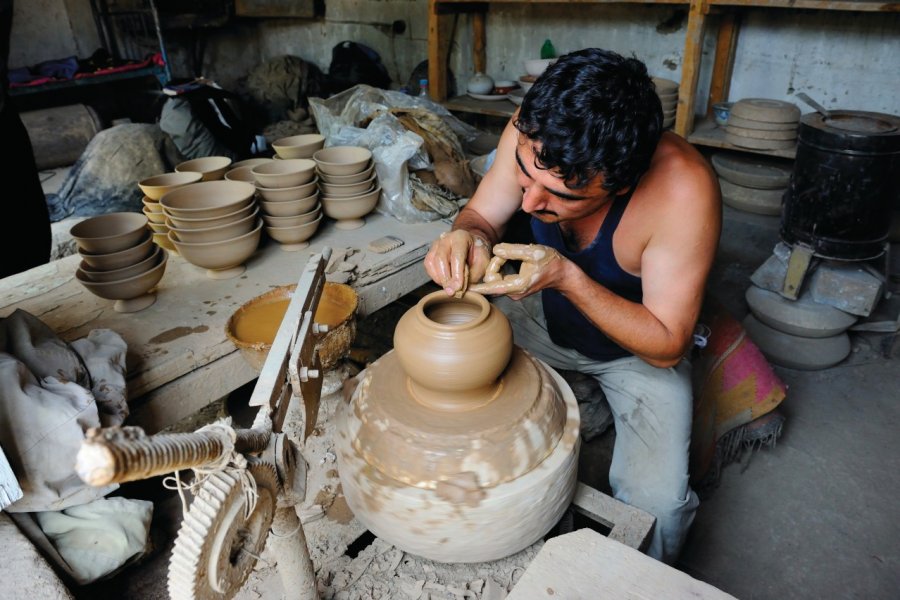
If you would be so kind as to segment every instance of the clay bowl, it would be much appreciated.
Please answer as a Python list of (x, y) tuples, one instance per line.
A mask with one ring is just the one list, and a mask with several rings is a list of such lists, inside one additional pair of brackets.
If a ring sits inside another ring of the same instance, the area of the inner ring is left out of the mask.
[(81, 269), (76, 269), (75, 278), (92, 293), (104, 299), (116, 300), (113, 308), (118, 312), (135, 312), (151, 306), (155, 301), (155, 294), (147, 293), (159, 282), (163, 275), (167, 264), (168, 256), (166, 250), (159, 250), (161, 256), (158, 260), (157, 264), (144, 272), (129, 278), (105, 282), (91, 281)]
[(321, 181), (331, 184), (342, 185), (357, 183), (363, 181), (372, 177), (375, 169), (374, 163), (362, 172), (354, 174), (342, 176), (334, 175), (329, 175), (322, 172), (317, 168), (317, 173)]
[(231, 166), (233, 162), (231, 158), (223, 156), (211, 156), (189, 160), (179, 164), (175, 168), (175, 172), (198, 172), (202, 174), (202, 181), (212, 181), (221, 179)]
[(223, 180), (203, 182), (167, 193), (159, 202), (167, 216), (194, 218), (212, 218), (232, 213), (252, 202), (255, 191), (254, 185), (244, 182)]
[(293, 216), (279, 217), (276, 216), (262, 215), (262, 219), (268, 227), (289, 227), (298, 226), (312, 221), (318, 218), (321, 213), (321, 205), (317, 204), (315, 208), (308, 212)]
[(355, 174), (365, 170), (372, 157), (371, 151), (365, 148), (352, 146), (336, 146), (317, 151), (313, 157), (318, 166), (319, 171), (326, 175), (332, 175), (343, 176)]
[(519, 88), (518, 82), (511, 80), (499, 80), (495, 82), (493, 93), (496, 94), (507, 94), (514, 90)]
[(319, 186), (323, 194), (332, 197), (344, 197), (355, 196), (370, 191), (375, 188), (376, 177), (374, 175), (368, 179), (360, 182), (343, 185), (320, 182)]
[(315, 162), (309, 159), (286, 159), (279, 161), (273, 161), (253, 167), (252, 172), (256, 180), (257, 185), (264, 188), (287, 188), (296, 187), (311, 181), (315, 175)]
[(285, 159), (311, 158), (315, 152), (323, 148), (325, 141), (324, 135), (316, 134), (304, 134), (280, 138), (272, 143), (272, 147), (280, 158)]
[(257, 186), (257, 191), (266, 201), (273, 202), (290, 201), (305, 198), (316, 191), (319, 182), (318, 177), (314, 177), (310, 182), (298, 186), (286, 188), (266, 188)]
[(365, 223), (363, 217), (374, 209), (377, 204), (381, 191), (381, 186), (370, 192), (358, 196), (345, 198), (331, 198), (323, 196), (321, 201), (325, 215), (337, 220), (336, 227), (347, 230), (361, 228)]
[(105, 283), (123, 280), (136, 276), (148, 270), (157, 264), (161, 259), (161, 253), (165, 251), (158, 247), (154, 248), (149, 256), (138, 262), (119, 269), (111, 270), (101, 270), (93, 268), (83, 259), (78, 267), (87, 279), (94, 282)]
[(151, 222), (147, 224), (154, 233), (166, 233), (170, 228), (164, 223), (157, 223)]
[(169, 241), (168, 232), (164, 233), (153, 233), (152, 237), (153, 243), (171, 253), (178, 254), (178, 250), (170, 240)]
[(231, 169), (225, 173), (224, 178), (225, 180), (234, 181), (241, 181), (255, 184), (255, 178), (252, 173), (252, 166), (244, 166)]
[(145, 259), (154, 251), (152, 235), (147, 231), (143, 240), (137, 244), (124, 250), (112, 253), (92, 253), (79, 248), (78, 252), (84, 263), (90, 266), (93, 271), (110, 271), (124, 268), (128, 266), (139, 262)]
[(157, 201), (165, 194), (177, 188), (198, 182), (202, 179), (203, 174), (198, 172), (178, 172), (174, 173), (169, 173), (153, 176), (142, 180), (137, 184), (147, 198)]
[(117, 212), (88, 218), (73, 226), (70, 230), (70, 234), (81, 249), (94, 254), (105, 254), (118, 252), (136, 245), (142, 241), (147, 230), (148, 218), (142, 214), (130, 212)]
[(250, 214), (241, 219), (228, 223), (211, 227), (199, 228), (178, 228), (170, 221), (166, 222), (170, 230), (175, 231), (179, 239), (186, 243), (200, 243), (215, 242), (235, 238), (245, 234), (251, 231), (256, 223), (258, 212), (258, 208)]
[(235, 277), (243, 273), (245, 269), (243, 263), (254, 253), (258, 246), (261, 238), (263, 223), (259, 220), (253, 230), (241, 236), (229, 239), (204, 243), (190, 243), (180, 240), (176, 231), (170, 231), (168, 237), (170, 241), (187, 261), (197, 266), (207, 269), (207, 276), (214, 279), (225, 279)]
[[(226, 325), (226, 335), (237, 347), (246, 361), (259, 372), (262, 368), (292, 296), (295, 284), (275, 288), (245, 303), (232, 314)], [(351, 286), (326, 281), (313, 321), (328, 326), (327, 333), (316, 335), (316, 344), (321, 364), (324, 369), (332, 368), (349, 350), (355, 338), (356, 330), (355, 316), (358, 305), (358, 296)]]
[(256, 210), (256, 204), (251, 202), (235, 211), (221, 216), (210, 218), (188, 218), (170, 215), (166, 218), (174, 225), (176, 229), (200, 229), (219, 226), (238, 221), (242, 219)]
[(150, 209), (146, 204), (142, 208), (142, 212), (148, 219), (151, 224), (159, 224), (165, 222), (165, 214), (160, 210), (158, 211)]
[(231, 165), (231, 169), (241, 168), (246, 167), (252, 167), (269, 162), (273, 159), (270, 158), (260, 157), (258, 158), (251, 158), (236, 162)]
[(532, 59), (530, 60), (525, 60), (524, 63), (525, 69), (528, 74), (532, 76), (540, 76), (546, 69), (550, 65), (556, 62), (556, 59)]
[(318, 203), (320, 193), (316, 192), (310, 196), (292, 201), (274, 202), (270, 202), (262, 200), (259, 202), (265, 214), (275, 217), (287, 217), (299, 215), (309, 211)]
[(265, 229), (270, 236), (281, 245), (282, 250), (289, 251), (295, 251), (304, 249), (309, 245), (307, 240), (313, 236), (321, 223), (322, 218), (321, 214), (314, 220), (303, 224), (287, 227), (276, 227), (266, 226)]

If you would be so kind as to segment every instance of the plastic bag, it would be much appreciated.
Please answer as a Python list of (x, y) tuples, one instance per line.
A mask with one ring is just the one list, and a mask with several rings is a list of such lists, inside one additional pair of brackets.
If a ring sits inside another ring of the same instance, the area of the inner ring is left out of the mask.
[(471, 141), (479, 134), (478, 130), (464, 123), (452, 115), (443, 107), (426, 98), (409, 96), (401, 92), (379, 89), (364, 85), (358, 85), (328, 99), (310, 98), (310, 106), (320, 133), (326, 138), (326, 147), (345, 145), (363, 146), (371, 150), (382, 192), (376, 211), (390, 215), (405, 223), (417, 223), (431, 221), (448, 216), (416, 208), (412, 203), (412, 190), (409, 184), (409, 170), (430, 169), (431, 162), (423, 147), (424, 141), (420, 136), (407, 130), (394, 116), (387, 113), (388, 109), (399, 107), (416, 107), (425, 108), (439, 115), (462, 141)]

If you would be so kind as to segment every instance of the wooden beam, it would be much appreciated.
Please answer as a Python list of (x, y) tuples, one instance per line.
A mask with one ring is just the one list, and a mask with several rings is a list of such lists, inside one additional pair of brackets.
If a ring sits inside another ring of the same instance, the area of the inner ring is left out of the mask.
[(429, 94), (434, 101), (441, 102), (447, 98), (446, 50), (447, 44), (443, 38), (441, 25), (442, 19), (439, 13), (437, 0), (429, 0), (428, 25), (428, 66)]
[(473, 66), (475, 73), (486, 73), (486, 12), (477, 12), (472, 15), (473, 58)]
[(710, 89), (707, 106), (707, 115), (712, 117), (712, 108), (713, 104), (727, 100), (729, 92), (740, 25), (741, 14), (733, 12), (729, 12), (722, 15), (717, 34), (717, 40)]
[(702, 49), (703, 38), (707, 15), (709, 10), (708, 0), (691, 0), (685, 44), (681, 81), (680, 85), (675, 127), (675, 132), (686, 139), (692, 130), (694, 121), (694, 109)]

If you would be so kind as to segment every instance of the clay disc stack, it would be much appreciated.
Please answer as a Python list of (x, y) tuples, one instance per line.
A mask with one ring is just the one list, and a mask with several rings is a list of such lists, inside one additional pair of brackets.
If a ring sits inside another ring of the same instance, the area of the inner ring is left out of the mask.
[(736, 146), (758, 150), (780, 150), (793, 148), (796, 144), (799, 120), (801, 115), (799, 108), (792, 103), (771, 99), (751, 98), (737, 101), (731, 109), (726, 128), (726, 141)]
[(738, 210), (765, 215), (780, 215), (783, 195), (789, 183), (792, 170), (788, 163), (757, 156), (745, 156), (728, 153), (716, 153), (710, 161), (718, 175), (724, 204)]
[(661, 101), (663, 113), (663, 128), (667, 129), (672, 127), (674, 124), (677, 106), (679, 83), (672, 80), (662, 78), (654, 77), (653, 81), (656, 87), (656, 91)]

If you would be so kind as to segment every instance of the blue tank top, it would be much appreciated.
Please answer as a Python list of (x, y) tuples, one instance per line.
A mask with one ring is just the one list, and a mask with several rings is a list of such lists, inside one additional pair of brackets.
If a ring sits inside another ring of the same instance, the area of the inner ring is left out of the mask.
[[(536, 243), (551, 247), (576, 264), (592, 279), (623, 298), (638, 303), (642, 301), (641, 279), (626, 272), (620, 267), (614, 256), (612, 238), (630, 199), (631, 193), (616, 197), (596, 237), (589, 246), (578, 252), (568, 251), (558, 224), (546, 224), (532, 217), (531, 227)], [(605, 361), (630, 356), (629, 352), (611, 340), (598, 329), (567, 299), (555, 289), (544, 289), (542, 293), (543, 308), (551, 340), (557, 345), (573, 349), (590, 358)]]

